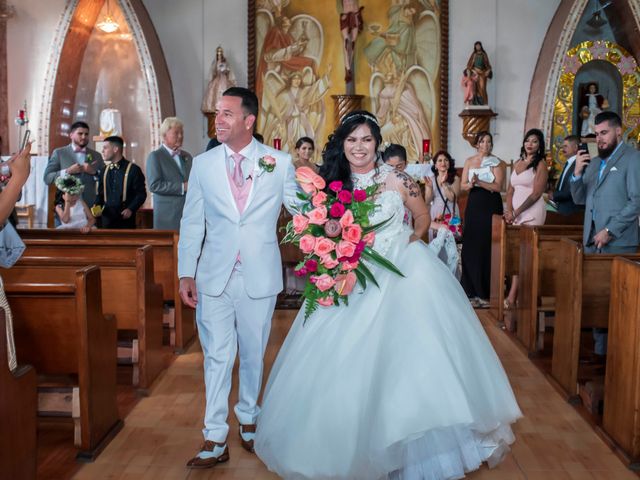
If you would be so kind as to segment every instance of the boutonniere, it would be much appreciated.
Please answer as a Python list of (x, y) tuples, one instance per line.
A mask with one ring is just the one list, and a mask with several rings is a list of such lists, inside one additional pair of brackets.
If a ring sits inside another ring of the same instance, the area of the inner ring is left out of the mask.
[(272, 173), (276, 165), (276, 161), (274, 157), (270, 155), (265, 155), (264, 157), (260, 158), (258, 164), (262, 172), (265, 172)]
[(87, 153), (86, 157), (86, 161), (90, 166), (93, 162), (93, 158), (91, 153)]

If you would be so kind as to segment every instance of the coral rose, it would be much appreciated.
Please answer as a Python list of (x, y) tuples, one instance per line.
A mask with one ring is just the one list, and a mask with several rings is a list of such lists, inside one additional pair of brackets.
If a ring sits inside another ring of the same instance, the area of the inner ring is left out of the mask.
[(323, 237), (318, 239), (313, 250), (316, 255), (322, 257), (328, 254), (335, 249), (336, 243), (331, 240)]
[(356, 275), (352, 271), (347, 272), (349, 273), (337, 275), (335, 279), (336, 284), (335, 284), (334, 288), (339, 294), (344, 296), (349, 295), (352, 291), (356, 283), (357, 279)]
[(342, 217), (345, 212), (345, 208), (343, 204), (339, 202), (336, 202), (331, 206), (330, 211), (330, 215), (335, 218), (339, 218)]
[(329, 269), (332, 269), (336, 267), (340, 262), (332, 257), (329, 253), (328, 255), (321, 257), (321, 261), (322, 265)]
[(361, 189), (357, 189), (353, 191), (353, 197), (356, 202), (361, 202), (365, 200), (366, 200), (367, 196), (366, 191)]
[(343, 187), (343, 182), (341, 181), (332, 181), (329, 185), (329, 189), (337, 193), (341, 191)]
[(293, 216), (293, 223), (294, 231), (297, 235), (298, 234), (302, 233), (307, 227), (309, 223), (309, 219), (305, 216), (303, 215), (297, 214)]
[(326, 222), (324, 226), (324, 230), (327, 236), (331, 238), (337, 237), (341, 232), (342, 228), (340, 224), (337, 220), (331, 219)]
[(322, 275), (315, 277), (315, 284), (318, 289), (323, 292), (328, 290), (335, 285), (335, 281), (330, 275), (326, 274), (322, 274)]
[(317, 174), (309, 167), (301, 167), (296, 170), (296, 180), (300, 185), (303, 190), (307, 193), (314, 193), (325, 188), (326, 184), (325, 180)]
[(372, 231), (363, 236), (362, 240), (366, 243), (367, 246), (371, 246), (374, 244), (375, 240), (375, 233), (376, 232)]
[(327, 306), (325, 307), (331, 306), (335, 305), (334, 304), (333, 298), (331, 296), (327, 296), (327, 297), (318, 298), (317, 301), (321, 306)]
[(352, 225), (344, 228), (342, 235), (343, 239), (347, 240), (354, 243), (358, 243), (362, 237), (362, 228), (358, 225)]
[(316, 239), (313, 235), (307, 234), (300, 238), (299, 247), (302, 252), (306, 254), (313, 252), (316, 244)]
[(357, 268), (359, 264), (357, 261), (353, 262), (348, 260), (346, 261), (341, 262), (341, 269), (344, 271), (349, 271), (353, 270)]
[(327, 209), (323, 205), (312, 210), (306, 214), (311, 224), (322, 225), (327, 221)]
[(352, 193), (347, 190), (343, 190), (339, 192), (337, 196), (338, 200), (344, 204), (351, 203), (352, 199)]
[(320, 191), (313, 195), (312, 202), (312, 204), (316, 207), (318, 207), (323, 206), (326, 201), (328, 195), (324, 192)]
[(343, 240), (338, 243), (336, 250), (336, 255), (340, 258), (349, 258), (353, 256), (355, 252), (356, 245), (354, 243), (347, 241)]
[(340, 225), (344, 228), (353, 224), (354, 223), (354, 219), (353, 214), (351, 210), (347, 210), (344, 214), (340, 220)]

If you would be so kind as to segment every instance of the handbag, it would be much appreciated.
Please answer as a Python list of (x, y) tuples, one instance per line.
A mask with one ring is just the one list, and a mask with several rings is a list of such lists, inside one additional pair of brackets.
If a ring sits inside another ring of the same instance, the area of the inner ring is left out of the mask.
[(0, 231), (0, 267), (9, 268), (14, 265), (23, 253), (26, 247), (19, 235), (11, 223), (6, 222), (4, 226)]
[(439, 194), (444, 203), (442, 214), (435, 220), (445, 225), (453, 234), (455, 241), (459, 244), (462, 240), (462, 221), (460, 216), (456, 214), (456, 196), (454, 193), (453, 206), (453, 212), (448, 205), (448, 199), (443, 194), (436, 179), (435, 183)]

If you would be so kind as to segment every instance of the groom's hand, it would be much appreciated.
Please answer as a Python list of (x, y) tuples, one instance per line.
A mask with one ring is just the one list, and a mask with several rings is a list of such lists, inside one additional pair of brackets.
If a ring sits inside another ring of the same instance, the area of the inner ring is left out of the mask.
[(192, 308), (196, 308), (197, 302), (198, 302), (196, 286), (194, 278), (188, 277), (180, 278), (179, 294), (184, 304)]

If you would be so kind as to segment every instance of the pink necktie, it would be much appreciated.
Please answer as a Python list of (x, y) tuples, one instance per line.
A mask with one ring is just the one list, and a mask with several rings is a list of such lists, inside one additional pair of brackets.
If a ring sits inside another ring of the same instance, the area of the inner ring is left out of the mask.
[(237, 187), (242, 187), (244, 184), (244, 178), (241, 166), (243, 161), (245, 157), (242, 154), (235, 153), (231, 155), (234, 160), (235, 164), (233, 173), (232, 178), (234, 182)]
[(171, 155), (174, 156), (180, 156), (181, 150), (179, 149), (175, 149), (177, 150), (171, 150)]
[(74, 152), (77, 153), (86, 153), (86, 148), (80, 147), (74, 147)]

